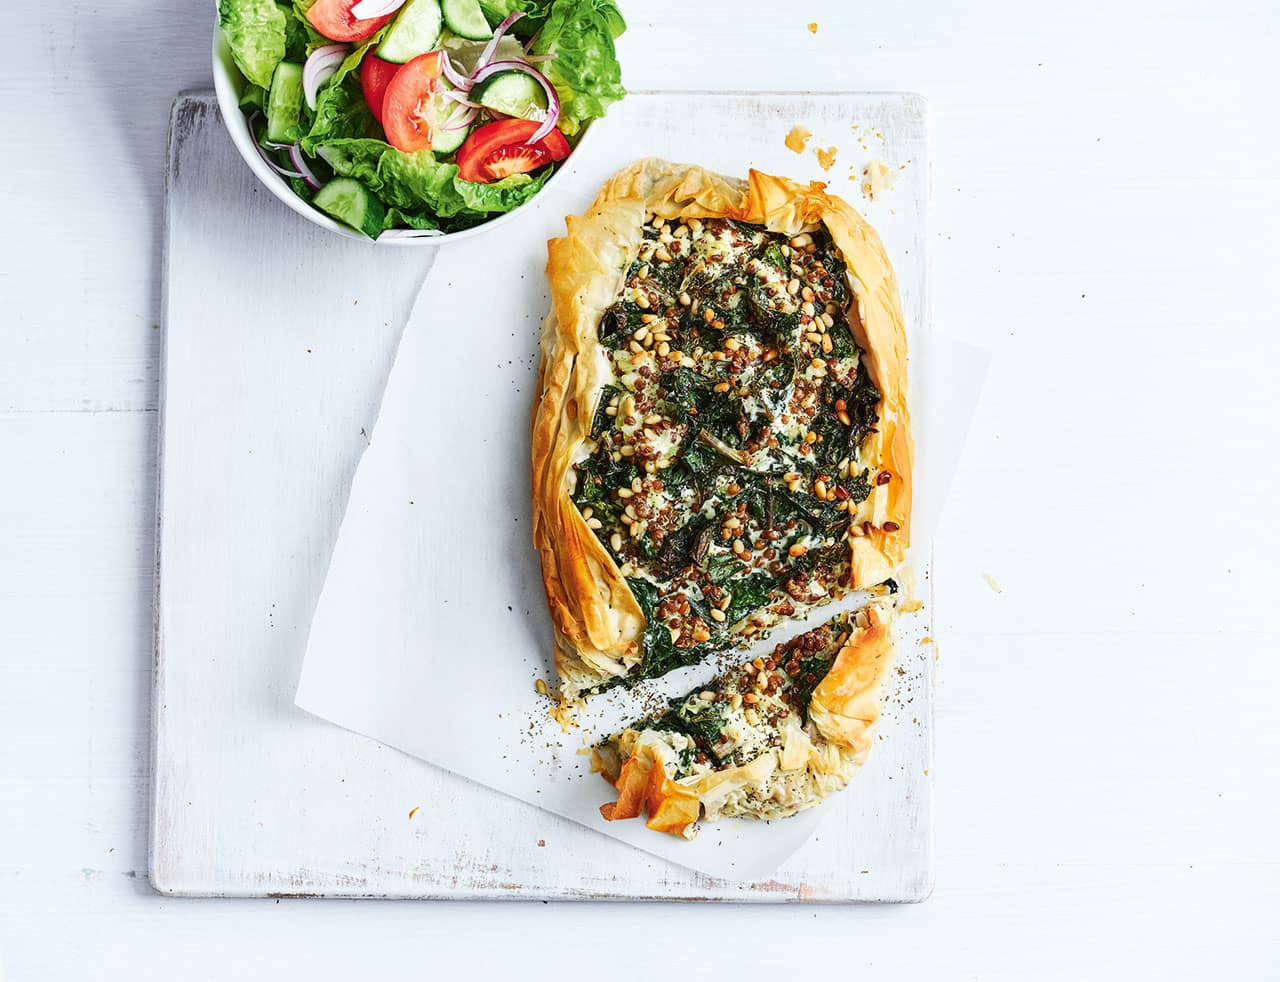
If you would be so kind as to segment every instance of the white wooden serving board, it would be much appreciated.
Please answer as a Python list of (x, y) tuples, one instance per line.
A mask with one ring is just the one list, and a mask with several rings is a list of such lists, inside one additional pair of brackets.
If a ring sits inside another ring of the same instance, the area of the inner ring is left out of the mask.
[[(883, 824), (869, 851), (864, 831), (838, 803), (814, 839), (765, 882), (720, 881), (655, 859), (562, 819), (310, 717), (291, 704), (306, 637), (354, 473), (375, 418), (380, 394), (417, 289), (433, 263), (434, 249), (380, 249), (339, 239), (297, 218), (257, 185), (224, 134), (211, 95), (179, 97), (173, 112), (169, 165), (158, 561), (151, 878), (158, 890), (179, 895), (895, 901), (922, 900), (932, 888), (931, 786), (933, 661), (931, 649), (904, 644), (879, 743), (856, 787)], [(917, 337), (927, 325), (923, 228), (928, 175), (922, 102), (906, 94), (639, 94), (617, 107), (587, 143), (626, 140), (637, 154), (671, 144), (672, 131), (698, 132), (707, 147), (698, 163), (740, 174), (753, 165), (803, 178), (827, 178), (837, 191), (857, 200), (849, 169), (879, 157), (906, 166), (896, 190), (865, 211), (882, 230), (899, 272), (907, 315)], [(472, 324), (465, 329), (488, 334), (496, 363), (515, 366), (533, 350), (533, 337), (513, 337), (511, 325)], [(814, 131), (816, 145), (839, 147), (837, 165), (825, 176), (811, 153), (796, 158), (781, 143), (795, 123)], [(580, 211), (595, 193), (566, 177), (555, 206)], [(527, 321), (533, 332), (546, 299)], [(487, 242), (501, 254), (500, 229)], [(524, 275), (540, 276), (541, 256)]]

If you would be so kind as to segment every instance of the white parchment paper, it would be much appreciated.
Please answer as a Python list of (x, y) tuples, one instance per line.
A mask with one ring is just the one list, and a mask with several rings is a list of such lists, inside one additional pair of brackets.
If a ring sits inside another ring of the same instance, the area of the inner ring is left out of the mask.
[[(607, 175), (636, 156), (624, 133), (592, 141), (574, 157), (575, 173), (539, 197), (531, 212), (493, 234), (454, 244), (439, 255), (406, 327), (372, 439), (354, 479), (348, 507), (312, 626), (296, 704), (311, 713), (674, 862), (725, 879), (752, 879), (768, 875), (811, 836), (829, 805), (780, 822), (724, 821), (687, 842), (647, 830), (641, 821), (604, 822), (598, 811), (611, 789), (590, 771), (584, 745), (608, 733), (639, 710), (635, 697), (616, 692), (590, 701), (580, 729), (565, 734), (546, 714), (550, 704), (535, 692), (535, 679), (552, 680), (550, 629), (530, 527), (528, 434), (540, 321), (549, 304), (543, 274), (546, 239), (563, 231), (563, 215), (583, 210)], [(979, 351), (925, 337), (914, 317), (912, 385), (931, 396), (915, 403), (918, 460), (914, 563), (923, 567), (947, 482), (966, 432), (986, 362)], [(705, 667), (682, 670), (654, 684), (664, 694), (678, 695), (712, 673)], [(652, 134), (645, 150), (676, 159), (692, 159), (688, 150)], [(834, 605), (768, 639), (767, 649), (841, 609)], [(893, 226), (923, 220), (921, 211), (877, 220), (893, 255)], [(919, 254), (894, 257), (900, 269), (924, 262)], [(706, 163), (727, 171), (746, 169), (711, 159)], [(923, 283), (923, 269), (903, 283)]]

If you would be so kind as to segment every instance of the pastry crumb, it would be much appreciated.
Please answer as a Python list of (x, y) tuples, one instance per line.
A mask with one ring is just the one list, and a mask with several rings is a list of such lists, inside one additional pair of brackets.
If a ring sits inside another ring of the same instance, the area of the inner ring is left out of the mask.
[(937, 664), (940, 660), (940, 647), (937, 641), (930, 636), (925, 636), (919, 642), (922, 647), (926, 645), (932, 646), (934, 653), (934, 663)]
[(546, 844), (545, 839), (539, 839), (536, 844), (540, 848), (545, 848)]
[(915, 598), (906, 601), (900, 606), (900, 610), (905, 613), (913, 613), (922, 609), (924, 605), (920, 599)]
[(791, 150), (797, 154), (802, 154), (806, 148), (808, 140), (813, 136), (812, 132), (803, 126), (794, 126), (784, 139), (785, 145)]
[(838, 151), (836, 147), (820, 148), (815, 148), (815, 153), (819, 163), (824, 171), (829, 171), (835, 162)]
[(415, 806), (409, 811), (408, 816), (408, 820), (413, 820), (415, 816), (418, 812), (420, 810), (420, 806)]
[[(896, 183), (897, 175), (884, 161), (875, 160), (865, 166), (860, 174), (861, 180), (860, 185), (862, 194), (867, 200), (872, 201), (878, 200), (885, 192), (891, 190)], [(851, 176), (851, 181), (858, 178)]]
[(549, 716), (558, 723), (564, 733), (568, 733), (579, 726), (576, 720), (577, 705), (571, 703), (563, 702), (548, 710)]
[(809, 32), (816, 35), (819, 26), (817, 22), (811, 22), (806, 25)]
[(549, 691), (546, 683), (543, 679), (539, 678), (535, 682), (535, 690), (540, 695), (547, 696)]
[(988, 573), (983, 573), (982, 578), (989, 588), (995, 593), (999, 594), (1003, 593), (1003, 589), (993, 576)]

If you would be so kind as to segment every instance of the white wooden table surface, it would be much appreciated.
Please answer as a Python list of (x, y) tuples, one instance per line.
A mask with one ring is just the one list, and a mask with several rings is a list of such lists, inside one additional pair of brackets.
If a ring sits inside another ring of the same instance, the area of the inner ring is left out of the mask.
[[(1271, 2), (943, 3), (631, 2), (622, 55), (635, 88), (905, 89), (929, 96), (934, 132), (933, 303), (937, 327), (993, 349), (992, 373), (936, 548), (941, 653), (937, 748), (937, 893), (921, 907), (812, 909), (168, 900), (151, 894), (145, 870), (163, 130), (175, 92), (208, 84), (209, 3), (98, 2), (31, 6), (1, 66), (8, 232), (0, 243), (0, 915), (0, 945), (10, 979), (362, 978), (446, 969), (529, 978), (616, 966), (624, 938), (688, 936), (733, 939), (723, 965), (823, 965), (868, 979), (1275, 978), (1280, 972), (1280, 632), (1272, 618), (1280, 548), (1280, 386), (1280, 133), (1275, 125), (1280, 11)], [(865, 156), (849, 136), (837, 167)]]

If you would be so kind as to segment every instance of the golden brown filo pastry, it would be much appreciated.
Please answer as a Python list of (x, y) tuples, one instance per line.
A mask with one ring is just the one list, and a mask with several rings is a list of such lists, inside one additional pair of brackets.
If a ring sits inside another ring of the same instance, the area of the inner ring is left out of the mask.
[(878, 602), (852, 615), (844, 614), (775, 648), (769, 656), (748, 662), (673, 702), (668, 710), (632, 724), (593, 749), (593, 765), (617, 790), (617, 799), (600, 807), (606, 820), (633, 819), (648, 810), (648, 828), (692, 839), (699, 817), (711, 822), (722, 817), (779, 819), (815, 805), (845, 787), (867, 757), (881, 706), (883, 682), (894, 658), (889, 623), (892, 607)]
[(669, 671), (751, 639), (847, 591), (881, 583), (901, 564), (910, 534), (912, 445), (907, 404), (906, 338), (896, 280), (878, 235), (853, 208), (824, 189), (753, 171), (745, 183), (694, 167), (647, 158), (616, 173), (584, 215), (567, 218), (567, 234), (548, 243), (552, 309), (544, 324), (532, 436), (533, 530), (553, 625), (556, 666), (567, 698)]

